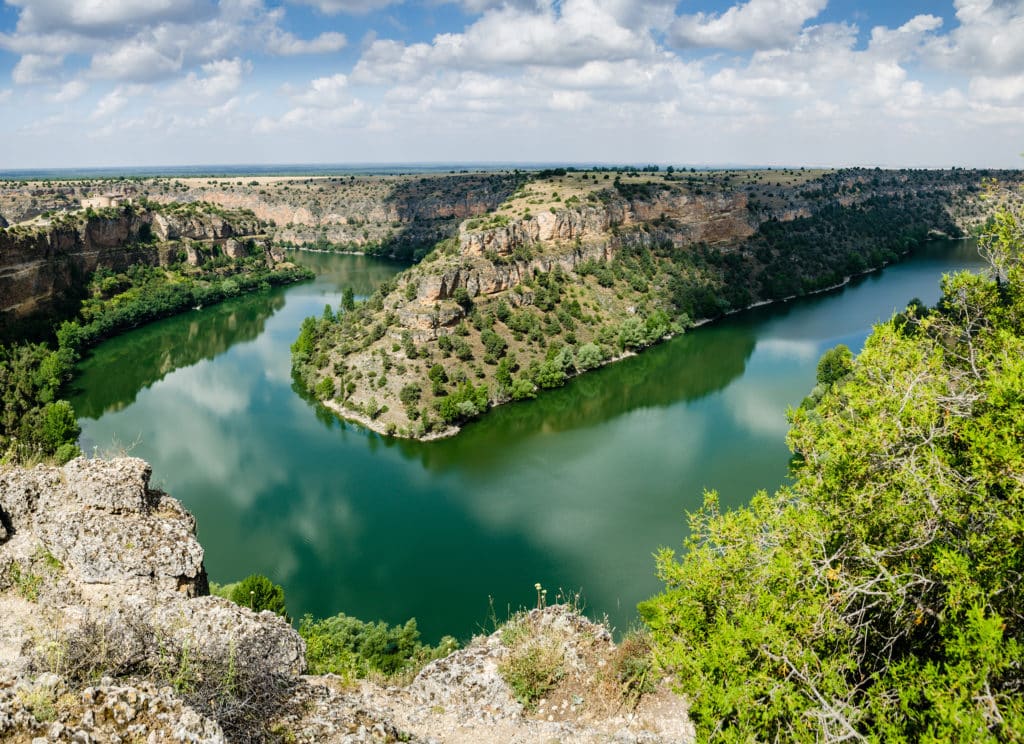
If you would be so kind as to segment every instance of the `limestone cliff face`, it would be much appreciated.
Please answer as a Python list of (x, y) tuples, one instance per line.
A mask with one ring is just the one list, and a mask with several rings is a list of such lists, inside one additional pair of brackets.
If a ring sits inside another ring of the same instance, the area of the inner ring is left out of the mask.
[[(665, 192), (650, 200), (613, 200), (606, 204), (568, 208), (513, 220), (506, 225), (480, 230), (469, 230), (463, 222), (459, 235), (459, 255), (436, 270), (427, 268), (418, 279), (417, 298), (421, 305), (451, 298), (457, 288), (465, 288), (471, 297), (494, 294), (511, 289), (536, 270), (549, 271), (556, 266), (571, 272), (586, 260), (609, 260), (625, 242), (666, 241), (680, 247), (702, 241), (710, 243), (737, 243), (755, 232), (758, 222), (748, 211), (746, 196), (740, 192), (702, 196)], [(415, 329), (424, 329), (427, 318), (420, 308), (408, 308), (399, 315)], [(516, 250), (538, 248), (538, 256), (526, 259), (515, 259)]]
[(122, 271), (137, 263), (155, 265), (168, 262), (169, 249), (150, 244), (139, 244), (138, 237), (144, 221), (136, 215), (125, 215), (116, 219), (92, 218), (79, 227), (38, 228), (26, 231), (7, 230), (0, 234), (0, 312), (11, 312), (18, 316), (24, 316), (44, 307), (52, 300), (69, 292), (88, 275), (100, 268)]
[(513, 220), (509, 225), (479, 231), (462, 229), (459, 236), (461, 253), (468, 256), (483, 255), (491, 251), (500, 256), (510, 256), (517, 248), (545, 243), (590, 242), (610, 243), (616, 228), (671, 221), (672, 227), (665, 232), (673, 232), (677, 240), (683, 242), (707, 241), (711, 243), (735, 241), (752, 235), (758, 225), (747, 209), (747, 197), (743, 192), (722, 193), (709, 196), (701, 196), (665, 191), (650, 199), (638, 200), (614, 199), (605, 204), (543, 212), (531, 217)]
[[(261, 226), (255, 217), (229, 220), (216, 214), (176, 214), (129, 210), (115, 217), (91, 216), (74, 225), (65, 224), (0, 231), (0, 312), (22, 317), (47, 309), (54, 302), (74, 293), (91, 274), (99, 269), (121, 272), (134, 265), (165, 266), (177, 260), (183, 250), (187, 262), (197, 266), (215, 245), (228, 256), (235, 257), (245, 254), (239, 237), (259, 235)], [(269, 251), (269, 241), (260, 235), (260, 244), (265, 251)], [(268, 254), (268, 262), (273, 263), (276, 258)]]
[(260, 222), (256, 217), (248, 218), (237, 218), (230, 221), (216, 214), (190, 215), (154, 212), (151, 217), (153, 234), (161, 241), (171, 241), (185, 239), (204, 241), (213, 240), (224, 240), (242, 235), (253, 235), (261, 232)]
[(144, 186), (150, 200), (161, 203), (184, 202), (205, 202), (229, 209), (250, 209), (258, 219), (274, 225), (272, 232), (276, 241), (299, 246), (310, 246), (325, 242), (358, 250), (369, 246), (392, 245), (400, 253), (402, 245), (417, 244), (427, 245), (456, 234), (460, 220), (484, 214), (492, 210), (511, 194), (523, 179), (517, 174), (462, 174), (418, 176), (386, 176), (302, 179), (272, 179), (252, 185), (226, 182), (202, 184), (191, 181), (185, 190), (171, 189), (162, 181), (147, 182)]

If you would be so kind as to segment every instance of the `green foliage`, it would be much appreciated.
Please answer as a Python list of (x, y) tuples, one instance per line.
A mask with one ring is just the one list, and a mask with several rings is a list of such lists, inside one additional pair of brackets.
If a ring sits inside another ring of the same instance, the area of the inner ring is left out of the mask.
[(365, 622), (342, 614), (324, 619), (316, 619), (307, 614), (300, 620), (298, 630), (307, 645), (307, 663), (311, 674), (337, 674), (346, 678), (364, 677), (372, 672), (393, 675), (406, 671), (412, 666), (421, 666), (433, 659), (446, 655), (459, 646), (454, 639), (446, 636), (436, 648), (422, 643), (415, 619), (411, 619), (403, 625), (391, 626), (383, 622)]
[(581, 346), (577, 351), (575, 357), (577, 366), (582, 372), (597, 367), (604, 361), (604, 356), (599, 346), (594, 343), (588, 343)]
[(352, 287), (345, 287), (342, 293), (341, 307), (346, 312), (353, 312), (355, 309), (354, 291)]
[(334, 379), (331, 377), (325, 377), (316, 385), (315, 392), (316, 396), (321, 400), (327, 400), (334, 397), (336, 388)]
[(511, 396), (513, 400), (518, 401), (532, 399), (536, 397), (536, 385), (528, 378), (523, 375), (512, 380), (510, 391)]
[(534, 627), (527, 617), (518, 617), (503, 627), (501, 637), (502, 643), (508, 647), (508, 651), (498, 665), (498, 672), (509, 686), (517, 700), (528, 710), (533, 710), (540, 699), (557, 686), (566, 673), (566, 662), (563, 644), (558, 634)]
[(484, 361), (491, 364), (496, 364), (500, 358), (505, 355), (508, 345), (506, 340), (501, 336), (492, 330), (488, 329), (484, 329), (481, 333), (481, 341), (484, 347)]
[(566, 377), (566, 373), (561, 358), (553, 358), (545, 361), (541, 363), (533, 376), (533, 380), (539, 388), (549, 389), (559, 387), (565, 383)]
[(10, 346), (0, 346), (0, 446), (0, 459), (15, 463), (49, 459), (63, 463), (80, 453), (75, 443), (80, 431), (72, 408), (67, 401), (56, 399), (61, 385), (70, 377), (75, 355), (67, 350), (53, 351), (41, 344), (19, 344)]
[(457, 387), (455, 391), (437, 401), (435, 407), (441, 420), (446, 423), (453, 423), (475, 418), (487, 410), (489, 399), (488, 389), (486, 385), (474, 386), (468, 381), (464, 381)]
[(283, 617), (287, 618), (284, 589), (270, 581), (265, 575), (253, 574), (245, 578), (236, 584), (230, 594), (230, 600), (241, 606), (248, 607), (256, 612), (268, 610)]
[(839, 381), (851, 372), (853, 368), (853, 354), (845, 344), (840, 344), (825, 352), (820, 359), (817, 366), (817, 381), (819, 385), (829, 386)]
[(420, 400), (422, 393), (422, 387), (417, 383), (411, 383), (402, 387), (399, 396), (403, 405), (407, 407), (415, 406)]
[[(965, 273), (944, 279), (942, 299), (934, 312), (878, 326), (852, 365), (841, 350), (828, 353), (820, 379), (831, 386), (813, 408), (794, 411), (789, 441), (796, 455), (792, 484), (773, 495), (759, 493), (747, 507), (722, 514), (712, 493), (691, 521), (691, 535), (680, 560), (668, 549), (658, 555), (658, 571), (667, 591), (641, 605), (661, 665), (675, 674), (679, 688), (690, 696), (699, 737), (712, 741), (868, 739), (878, 741), (1018, 741), (1024, 734), (1024, 698), (1021, 694), (1024, 663), (1024, 605), (1020, 580), (1024, 554), (1024, 271), (1012, 259), (994, 267), (998, 281)], [(1019, 257), (1021, 244), (1006, 240), (995, 248)]]

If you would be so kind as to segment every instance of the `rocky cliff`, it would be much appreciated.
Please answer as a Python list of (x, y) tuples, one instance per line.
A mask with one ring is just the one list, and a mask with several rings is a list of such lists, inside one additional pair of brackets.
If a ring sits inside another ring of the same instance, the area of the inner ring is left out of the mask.
[(208, 178), (0, 183), (0, 218), (14, 224), (53, 212), (77, 209), (84, 198), (112, 190), (129, 198), (145, 198), (157, 204), (212, 204), (229, 211), (247, 210), (266, 225), (277, 244), (301, 247), (372, 251), (406, 258), (422, 256), (435, 242), (456, 235), (460, 221), (492, 211), (526, 180), (527, 175), (514, 172), (324, 177), (311, 178), (279, 177), (246, 178), (242, 181)]
[[(117, 742), (122, 741), (452, 742), (556, 740), (570, 742), (684, 742), (693, 737), (683, 700), (656, 684), (633, 696), (614, 673), (621, 656), (607, 631), (563, 607), (538, 609), (514, 619), (512, 629), (476, 639), (468, 647), (426, 667), (408, 686), (384, 687), (376, 683), (345, 684), (333, 677), (305, 677), (304, 642), (287, 622), (270, 612), (257, 613), (208, 594), (202, 548), (195, 538), (195, 521), (176, 500), (151, 486), (149, 465), (138, 459), (124, 458), (111, 461), (76, 459), (63, 468), (0, 469), (0, 729), (0, 740), (11, 741)], [(527, 708), (517, 701), (499, 669), (510, 660), (531, 655), (536, 647), (552, 655), (561, 671), (545, 698)]]
[(183, 260), (194, 267), (217, 252), (232, 258), (247, 255), (252, 248), (263, 251), (270, 266), (283, 257), (280, 251), (272, 249), (258, 219), (251, 214), (239, 213), (224, 215), (203, 209), (158, 211), (136, 208), (122, 208), (93, 213), (80, 213), (50, 220), (40, 219), (29, 225), (0, 230), (0, 313), (16, 318), (47, 311), (59, 302), (78, 297), (85, 282), (99, 268), (121, 273), (133, 265), (164, 266)]
[[(150, 466), (136, 458), (105, 461), (79, 459), (61, 468), (7, 469), (0, 471), (0, 631), (0, 738), (50, 736), (49, 740), (114, 741), (117, 734), (163, 741), (223, 740), (221, 725), (160, 685), (183, 673), (183, 663), (214, 674), (213, 661), (228, 663), (230, 658), (259, 660), (261, 674), (296, 675), (305, 669), (303, 643), (286, 622), (270, 613), (255, 614), (221, 598), (209, 597), (201, 547), (195, 538), (195, 521), (176, 500), (150, 486)], [(128, 671), (138, 672), (135, 680), (127, 681)]]

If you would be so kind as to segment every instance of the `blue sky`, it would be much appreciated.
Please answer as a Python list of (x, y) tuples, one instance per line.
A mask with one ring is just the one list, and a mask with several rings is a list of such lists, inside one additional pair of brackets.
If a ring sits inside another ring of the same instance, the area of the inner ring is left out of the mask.
[(950, 166), (1021, 167), (1024, 147), (1024, 0), (753, 0), (708, 2), (700, 0), (433, 0), (421, 3), (398, 0), (4, 0), (0, 13), (0, 168), (266, 163), (425, 162), (649, 162), (683, 164)]

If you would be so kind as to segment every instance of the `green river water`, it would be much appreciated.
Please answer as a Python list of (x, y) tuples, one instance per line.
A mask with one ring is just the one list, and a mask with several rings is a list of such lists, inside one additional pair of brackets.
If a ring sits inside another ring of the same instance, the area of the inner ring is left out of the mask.
[(582, 595), (588, 613), (625, 630), (636, 618), (635, 604), (659, 590), (651, 554), (660, 546), (678, 547), (686, 534), (685, 512), (699, 507), (704, 488), (717, 488), (724, 504), (741, 505), (758, 489), (773, 489), (786, 479), (785, 409), (797, 405), (813, 385), (817, 358), (837, 342), (858, 350), (872, 325), (916, 297), (933, 304), (942, 272), (979, 264), (973, 242), (931, 243), (899, 264), (857, 280), (844, 290), (745, 312), (701, 328), (632, 358), (586, 375), (533, 401), (500, 407), (452, 439), (426, 443), (387, 439), (338, 420), (293, 390), (288, 351), (303, 318), (338, 304), (345, 285), (364, 295), (402, 266), (361, 256), (298, 253), (295, 259), (317, 271), (316, 280), (172, 317), (106, 342), (81, 363), (72, 398), (83, 429), (80, 445), (90, 454), (126, 451), (153, 463), (153, 482), (183, 502), (196, 516), (210, 579), (224, 583), (258, 571), (284, 586), (292, 616), (346, 613), (367, 620), (403, 621), (414, 616), (428, 641), (448, 633), (463, 638), (491, 626), (491, 597), (499, 621), (514, 609), (535, 604), (534, 583)]

